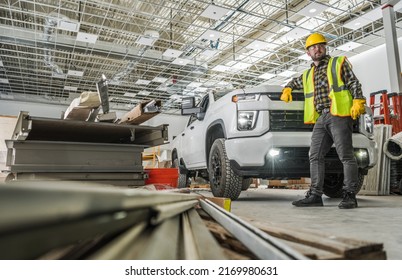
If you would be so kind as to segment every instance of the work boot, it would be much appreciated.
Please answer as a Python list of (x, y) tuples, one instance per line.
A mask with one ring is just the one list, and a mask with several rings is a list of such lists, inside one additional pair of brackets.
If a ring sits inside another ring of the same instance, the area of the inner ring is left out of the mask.
[(306, 194), (305, 198), (297, 201), (293, 201), (292, 204), (293, 205), (297, 207), (308, 207), (323, 206), (323, 204), (322, 197), (318, 195), (312, 193), (310, 189)]
[(338, 206), (341, 209), (346, 209), (357, 208), (358, 206), (356, 196), (354, 192), (349, 192), (345, 191), (343, 194), (343, 199)]

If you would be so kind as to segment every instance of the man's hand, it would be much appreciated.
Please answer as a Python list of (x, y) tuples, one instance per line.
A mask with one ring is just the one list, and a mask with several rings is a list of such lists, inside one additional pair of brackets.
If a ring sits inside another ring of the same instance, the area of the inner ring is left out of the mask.
[(282, 91), (282, 96), (281, 94), (280, 100), (281, 100), (287, 103), (290, 102), (292, 102), (292, 97), (291, 92), (292, 94), (292, 89), (289, 87), (285, 87)]
[(350, 112), (352, 119), (356, 120), (360, 115), (365, 113), (365, 108), (366, 100), (364, 99), (353, 99), (353, 104), (351, 108)]

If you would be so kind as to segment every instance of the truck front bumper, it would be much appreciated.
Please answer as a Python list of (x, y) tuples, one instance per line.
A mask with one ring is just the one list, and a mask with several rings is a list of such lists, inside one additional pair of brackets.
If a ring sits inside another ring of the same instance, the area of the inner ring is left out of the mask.
[[(226, 140), (226, 151), (232, 167), (240, 176), (263, 178), (285, 178), (309, 177), (309, 159), (308, 154), (311, 141), (311, 132), (299, 132), (295, 133), (289, 132), (276, 132), (274, 133), (267, 133), (261, 137), (249, 138), (235, 138)], [(375, 142), (360, 134), (355, 133), (353, 136), (353, 142), (356, 157), (359, 168), (366, 171), (375, 165), (377, 161), (377, 147)], [(338, 157), (334, 148), (332, 148), (326, 157), (326, 161), (325, 165), (327, 173), (338, 173), (343, 171), (343, 167)]]

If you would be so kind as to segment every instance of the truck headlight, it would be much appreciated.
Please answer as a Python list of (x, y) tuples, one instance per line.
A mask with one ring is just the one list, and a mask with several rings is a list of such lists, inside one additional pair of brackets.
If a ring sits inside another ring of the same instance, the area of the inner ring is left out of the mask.
[(276, 157), (280, 154), (280, 150), (276, 148), (271, 148), (268, 153), (271, 157)]
[(258, 101), (260, 97), (260, 94), (240, 94), (232, 96), (232, 102), (237, 103), (237, 102), (250, 101)]
[(238, 126), (237, 124), (238, 130), (250, 130), (254, 129), (255, 124), (256, 120), (257, 112), (255, 111), (239, 111), (238, 114)]

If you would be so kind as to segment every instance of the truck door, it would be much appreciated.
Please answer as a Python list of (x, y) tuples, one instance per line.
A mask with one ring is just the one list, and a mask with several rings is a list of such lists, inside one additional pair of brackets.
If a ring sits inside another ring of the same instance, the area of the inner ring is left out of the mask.
[(209, 102), (209, 96), (207, 95), (201, 100), (200, 105), (201, 111), (197, 115), (193, 115), (190, 117), (188, 125), (184, 132), (182, 147), (183, 147), (183, 158), (185, 159), (186, 167), (190, 169), (195, 168), (206, 167), (205, 146), (205, 140), (206, 122), (204, 121), (204, 117), (207, 111)]

